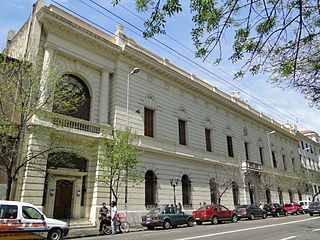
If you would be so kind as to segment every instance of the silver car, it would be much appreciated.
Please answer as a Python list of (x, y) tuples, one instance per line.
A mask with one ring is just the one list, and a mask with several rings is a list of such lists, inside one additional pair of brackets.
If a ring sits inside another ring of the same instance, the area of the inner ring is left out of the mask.
[(319, 201), (317, 202), (311, 202), (309, 206), (309, 212), (310, 216), (313, 216), (315, 214), (319, 214), (320, 216), (320, 203)]

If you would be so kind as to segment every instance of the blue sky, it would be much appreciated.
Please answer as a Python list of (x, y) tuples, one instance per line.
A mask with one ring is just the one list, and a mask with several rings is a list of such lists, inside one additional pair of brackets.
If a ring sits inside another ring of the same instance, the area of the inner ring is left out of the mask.
[[(96, 0), (96, 2), (102, 5), (111, 12), (108, 12), (94, 5), (88, 0), (56, 0), (56, 1), (98, 24), (110, 32), (115, 32), (117, 24), (124, 25), (124, 32), (143, 46), (159, 55), (168, 59), (173, 63), (194, 74), (203, 80), (211, 84), (228, 93), (232, 91), (240, 91), (243, 98), (248, 100), (251, 106), (280, 122), (284, 123), (289, 122), (296, 124), (300, 130), (310, 129), (320, 133), (320, 111), (315, 108), (310, 108), (307, 101), (302, 95), (291, 89), (284, 89), (276, 88), (267, 82), (268, 75), (259, 75), (255, 76), (247, 75), (243, 79), (237, 80), (232, 80), (232, 74), (238, 70), (239, 65), (234, 65), (225, 60), (229, 55), (232, 50), (232, 42), (226, 38), (223, 47), (224, 55), (224, 59), (218, 67), (208, 62), (203, 62), (194, 58), (194, 54), (188, 49), (194, 49), (192, 45), (191, 38), (189, 34), (192, 27), (189, 15), (185, 13), (180, 14), (173, 19), (168, 20), (167, 25), (167, 34), (171, 37), (163, 36), (157, 36), (158, 41), (165, 44), (180, 53), (195, 61), (218, 76), (210, 74), (191, 64), (180, 56), (154, 40), (145, 40), (140, 35), (140, 29), (143, 30), (143, 21), (139, 18), (147, 18), (141, 13), (138, 17), (126, 10), (125, 8), (135, 12), (133, 0), (122, 0), (122, 6), (112, 7), (111, 0)], [(30, 14), (34, 0), (0, 0), (0, 50), (5, 47), (6, 38), (8, 30), (12, 29), (19, 30)], [(86, 6), (83, 2), (89, 4), (100, 11), (100, 12)], [(50, 0), (45, 0), (46, 5), (55, 4)], [(120, 16), (123, 20), (119, 19), (110, 13)]]

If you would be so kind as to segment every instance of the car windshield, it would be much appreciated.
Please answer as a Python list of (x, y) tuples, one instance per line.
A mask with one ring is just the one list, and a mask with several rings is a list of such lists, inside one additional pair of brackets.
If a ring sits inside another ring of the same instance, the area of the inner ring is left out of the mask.
[(309, 205), (316, 206), (320, 205), (320, 202), (313, 202)]
[(210, 208), (210, 205), (207, 205), (203, 206), (197, 209), (197, 211), (201, 211), (206, 210)]
[(290, 204), (285, 204), (285, 207), (292, 207), (294, 205)]
[(152, 209), (148, 214), (150, 215), (155, 214), (159, 214), (161, 210), (160, 208), (154, 208), (156, 209)]

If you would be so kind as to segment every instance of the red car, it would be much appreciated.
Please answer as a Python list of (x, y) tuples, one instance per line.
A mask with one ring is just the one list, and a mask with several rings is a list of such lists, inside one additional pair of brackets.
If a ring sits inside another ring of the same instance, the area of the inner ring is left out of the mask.
[(237, 212), (236, 211), (227, 209), (225, 206), (217, 204), (213, 204), (211, 205), (206, 205), (201, 207), (197, 210), (192, 212), (193, 217), (197, 224), (200, 225), (204, 222), (211, 222), (212, 224), (216, 224), (221, 222), (222, 221), (230, 221), (234, 223), (236, 223), (238, 220)]
[(305, 214), (304, 209), (297, 203), (286, 203), (284, 206), (285, 209), (287, 210), (288, 214), (294, 215), (295, 214)]

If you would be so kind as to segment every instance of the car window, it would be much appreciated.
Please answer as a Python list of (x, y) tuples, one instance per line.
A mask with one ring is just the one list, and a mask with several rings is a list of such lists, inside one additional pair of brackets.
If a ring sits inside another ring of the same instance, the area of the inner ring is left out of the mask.
[(221, 205), (221, 210), (224, 211), (228, 211), (228, 209), (226, 207), (222, 206)]
[(26, 219), (41, 219), (42, 217), (42, 215), (35, 209), (31, 207), (23, 206), (22, 209), (22, 216)]
[(148, 214), (150, 215), (155, 214), (159, 214), (161, 210), (160, 208), (154, 208), (156, 209), (152, 209)]
[(0, 208), (0, 219), (13, 219), (17, 218), (17, 211), (18, 207), (15, 205), (1, 205)]
[(219, 206), (214, 206), (213, 211), (220, 211), (221, 210)]
[(251, 205), (240, 205), (239, 208), (246, 208)]
[(285, 204), (285, 207), (292, 207), (294, 205), (290, 204)]
[(179, 209), (176, 209), (176, 213), (180, 214), (181, 213), (183, 212)]

